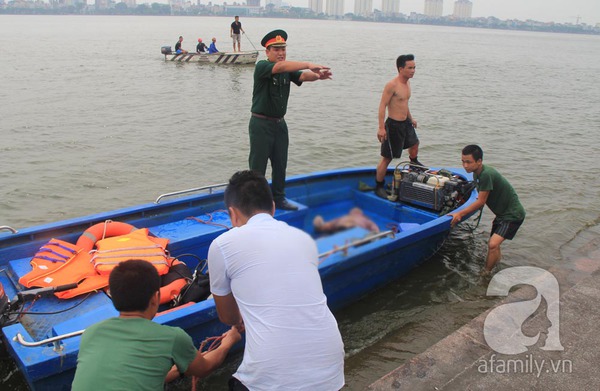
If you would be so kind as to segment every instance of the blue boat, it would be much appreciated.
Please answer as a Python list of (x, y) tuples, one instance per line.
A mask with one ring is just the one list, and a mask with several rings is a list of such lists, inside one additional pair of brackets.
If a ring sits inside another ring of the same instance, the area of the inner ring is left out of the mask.
[[(470, 185), (471, 176), (461, 169), (426, 171), (400, 165), (388, 171), (388, 183), (393, 179), (394, 184), (389, 199), (379, 198), (373, 190), (375, 172), (373, 168), (338, 169), (289, 178), (286, 187), (288, 199), (299, 208), (294, 211), (277, 210), (275, 217), (307, 232), (315, 237), (321, 257), (319, 269), (329, 306), (334, 311), (349, 304), (370, 292), (398, 278), (433, 255), (442, 245), (451, 228), (448, 211), (468, 205), (476, 199), (476, 192)], [(0, 282), (5, 294), (0, 291), (0, 319), (5, 323), (2, 332), (6, 346), (31, 388), (36, 390), (69, 388), (74, 375), (81, 333), (88, 326), (110, 317), (118, 315), (106, 293), (101, 291), (68, 299), (60, 299), (53, 295), (53, 288), (27, 289), (18, 283), (20, 278), (31, 271), (30, 261), (36, 252), (53, 238), (73, 243), (90, 227), (108, 220), (127, 223), (138, 228), (148, 228), (153, 236), (169, 239), (168, 249), (171, 255), (186, 263), (190, 270), (207, 272), (200, 261), (206, 258), (210, 243), (231, 226), (223, 201), (224, 184), (164, 194), (153, 203), (22, 229), (17, 232), (0, 232)], [(166, 308), (155, 317), (156, 322), (185, 329), (198, 345), (207, 337), (220, 335), (227, 327), (219, 322), (213, 300), (209, 299), (173, 308)], [(327, 220), (347, 214), (353, 207), (359, 207), (381, 230), (376, 234), (360, 227), (354, 227), (325, 235), (315, 232), (313, 221), (318, 214)]]

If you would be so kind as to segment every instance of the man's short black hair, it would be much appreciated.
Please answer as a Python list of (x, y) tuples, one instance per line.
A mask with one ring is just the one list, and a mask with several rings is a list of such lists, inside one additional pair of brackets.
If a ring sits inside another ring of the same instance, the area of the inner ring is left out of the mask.
[(468, 145), (464, 147), (462, 151), (462, 155), (472, 155), (475, 161), (478, 161), (483, 159), (483, 150), (477, 145)]
[(273, 207), (273, 197), (267, 181), (264, 176), (257, 172), (252, 170), (237, 171), (230, 179), (224, 195), (225, 203), (227, 207), (234, 207), (238, 209), (246, 216), (251, 216), (259, 212), (271, 212)]
[(397, 64), (397, 68), (404, 68), (406, 64), (407, 61), (414, 61), (415, 58), (413, 54), (408, 54), (404, 55), (400, 55), (397, 59), (396, 64)]
[(136, 259), (123, 262), (114, 268), (110, 274), (109, 279), (109, 288), (114, 307), (120, 312), (125, 311), (144, 311), (149, 307), (151, 297), (160, 289), (160, 278), (156, 269), (152, 264), (147, 261)]

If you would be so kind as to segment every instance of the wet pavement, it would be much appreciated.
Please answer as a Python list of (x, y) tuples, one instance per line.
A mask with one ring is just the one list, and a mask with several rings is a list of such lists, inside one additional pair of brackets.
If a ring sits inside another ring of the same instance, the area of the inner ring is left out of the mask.
[[(532, 282), (540, 289), (525, 284), (515, 285), (505, 299), (458, 330), (380, 379), (366, 388), (373, 391), (394, 390), (503, 390), (600, 390), (600, 335), (597, 331), (600, 324), (600, 235), (597, 229), (591, 229), (569, 245), (578, 247), (568, 256), (563, 256), (561, 267), (548, 270), (554, 278), (549, 279), (558, 282), (559, 289), (547, 290), (548, 286), (539, 285), (540, 277)], [(531, 315), (512, 323), (498, 315), (522, 312), (518, 305), (534, 305)], [(524, 341), (526, 346), (520, 354), (510, 351)]]

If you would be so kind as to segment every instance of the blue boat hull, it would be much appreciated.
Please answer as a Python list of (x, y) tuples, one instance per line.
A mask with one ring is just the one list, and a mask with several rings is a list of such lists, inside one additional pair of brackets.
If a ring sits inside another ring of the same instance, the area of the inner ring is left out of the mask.
[[(277, 211), (275, 217), (308, 232), (315, 237), (320, 252), (329, 255), (323, 257), (319, 268), (328, 303), (332, 310), (340, 309), (372, 291), (398, 278), (433, 255), (441, 246), (449, 233), (451, 218), (427, 209), (377, 198), (372, 191), (364, 192), (359, 190), (359, 182), (374, 186), (374, 170), (369, 168), (330, 171), (289, 178), (286, 189), (288, 197), (299, 206), (299, 211)], [(84, 230), (107, 219), (126, 222), (140, 228), (147, 227), (153, 235), (170, 239), (169, 250), (172, 255), (189, 254), (204, 258), (213, 239), (225, 231), (230, 222), (224, 209), (222, 190), (209, 193), (183, 197), (159, 203), (148, 204), (25, 229), (16, 234), (0, 233), (0, 266), (5, 270), (0, 275), (0, 280), (10, 298), (23, 288), (16, 281), (30, 270), (29, 261), (35, 252), (52, 237), (75, 243)], [(105, 292), (94, 293), (78, 307), (60, 314), (39, 316), (27, 314), (17, 323), (4, 327), (2, 331), (10, 354), (14, 358), (30, 386), (36, 390), (69, 388), (75, 369), (80, 337), (76, 336), (64, 339), (58, 343), (35, 347), (24, 346), (15, 340), (19, 333), (25, 341), (37, 341), (82, 330), (92, 324), (117, 314)], [(207, 337), (221, 334), (227, 327), (219, 322), (213, 299), (157, 314), (155, 322), (183, 328), (191, 335), (197, 345)], [(385, 234), (357, 245), (351, 245), (370, 235), (363, 228), (354, 228), (326, 236), (316, 235), (312, 227), (313, 218), (319, 213), (326, 219), (337, 217), (348, 212), (353, 207), (359, 207), (385, 231), (387, 227), (406, 227), (401, 232)], [(38, 299), (29, 311), (52, 312), (71, 307), (83, 300), (81, 296), (68, 300), (60, 300), (54, 297)], [(193, 257), (181, 258), (191, 268), (195, 267)], [(476, 195), (474, 191), (462, 208), (474, 201)], [(457, 174), (470, 179), (463, 170), (452, 170)], [(206, 220), (209, 224), (200, 224), (197, 219)], [(331, 251), (346, 246), (343, 251)]]

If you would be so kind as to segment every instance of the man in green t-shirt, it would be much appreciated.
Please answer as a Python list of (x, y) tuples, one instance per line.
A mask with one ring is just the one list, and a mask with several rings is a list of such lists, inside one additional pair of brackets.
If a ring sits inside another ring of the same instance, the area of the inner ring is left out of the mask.
[(526, 213), (514, 189), (508, 181), (495, 169), (482, 163), (483, 155), (482, 149), (476, 145), (469, 145), (462, 149), (462, 164), (467, 173), (472, 173), (478, 189), (478, 197), (475, 202), (459, 212), (448, 214), (453, 217), (451, 224), (454, 225), (461, 221), (463, 217), (487, 205), (496, 216), (493, 222), (490, 239), (488, 245), (488, 251), (484, 273), (489, 273), (500, 260), (501, 256), (500, 246), (504, 240), (513, 238), (524, 220)]
[(254, 75), (254, 84), (251, 110), (252, 114), (249, 125), (250, 148), (249, 159), (249, 168), (265, 175), (268, 161), (271, 160), (272, 174), (272, 191), (275, 204), (277, 209), (288, 210), (297, 210), (296, 206), (288, 202), (285, 197), (285, 182), (289, 142), (287, 125), (284, 118), (286, 114), (291, 82), (299, 86), (304, 82), (331, 79), (331, 73), (330, 68), (308, 62), (286, 61), (286, 47), (287, 33), (282, 30), (275, 30), (265, 35), (260, 44), (265, 47), (267, 59), (259, 61), (256, 65)]
[(75, 376), (72, 386), (72, 390), (164, 390), (164, 382), (173, 380), (181, 374), (199, 377), (207, 376), (222, 363), (231, 347), (242, 338), (235, 327), (225, 333), (220, 346), (213, 351), (203, 354), (196, 350), (191, 337), (182, 329), (158, 324), (152, 321), (157, 312), (160, 300), (160, 278), (155, 268), (151, 263), (141, 260), (130, 260), (120, 263), (111, 273), (109, 279), (109, 287), (114, 306), (120, 312), (119, 317), (114, 317), (88, 327), (82, 335), (80, 345)]

